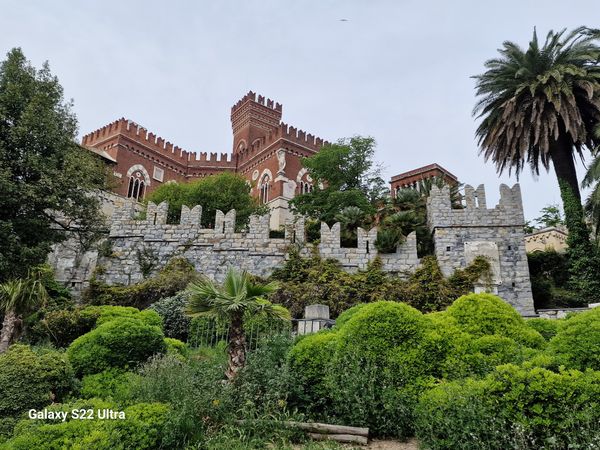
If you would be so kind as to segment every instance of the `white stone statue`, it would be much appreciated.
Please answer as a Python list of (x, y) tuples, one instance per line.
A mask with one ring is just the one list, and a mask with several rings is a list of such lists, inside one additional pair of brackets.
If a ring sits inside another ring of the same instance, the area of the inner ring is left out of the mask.
[(278, 163), (279, 167), (278, 168), (278, 174), (284, 174), (284, 170), (286, 166), (286, 152), (284, 149), (280, 149), (277, 153)]

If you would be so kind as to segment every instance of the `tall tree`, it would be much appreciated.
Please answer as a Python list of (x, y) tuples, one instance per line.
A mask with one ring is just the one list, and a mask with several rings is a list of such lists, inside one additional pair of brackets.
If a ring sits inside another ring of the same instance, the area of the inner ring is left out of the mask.
[[(597, 148), (595, 152), (595, 158), (589, 166), (582, 183), (583, 188), (591, 188), (592, 190), (585, 202), (585, 211), (593, 226), (595, 235), (597, 238), (600, 234), (600, 148)], [(600, 124), (595, 130), (595, 134), (600, 138)]]
[(46, 64), (38, 71), (27, 60), (20, 49), (13, 49), (7, 54), (7, 59), (0, 64), (0, 282), (10, 279), (24, 278), (31, 267), (44, 262), (52, 245), (65, 239), (69, 232), (74, 232), (86, 242), (98, 229), (101, 224), (98, 218), (99, 201), (90, 193), (95, 189), (105, 187), (106, 178), (103, 164), (76, 143), (77, 122), (69, 103), (64, 101), (62, 88)]
[(552, 227), (556, 227), (564, 224), (561, 210), (559, 204), (551, 204), (542, 208), (540, 212), (541, 215), (535, 219), (534, 219), (537, 224), (543, 228)]
[(352, 207), (358, 208), (366, 215), (375, 215), (376, 207), (384, 198), (388, 191), (380, 175), (380, 168), (374, 163), (373, 158), (375, 150), (375, 140), (371, 137), (355, 136), (351, 138), (339, 139), (337, 143), (326, 145), (316, 154), (308, 158), (303, 158), (303, 164), (308, 170), (315, 183), (315, 187), (311, 192), (296, 196), (290, 203), (293, 210), (299, 213), (331, 224), (336, 221), (335, 217), (345, 208)]
[(188, 302), (187, 313), (192, 316), (206, 316), (216, 318), (220, 318), (229, 323), (228, 342), (228, 367), (226, 373), (227, 379), (232, 380), (244, 366), (246, 361), (246, 338), (244, 330), (244, 315), (247, 311), (252, 314), (260, 314), (285, 320), (290, 320), (289, 311), (281, 306), (272, 304), (264, 298), (277, 289), (276, 283), (272, 282), (265, 285), (254, 283), (249, 274), (245, 271), (240, 272), (230, 267), (222, 286), (218, 286), (211, 280), (205, 277), (196, 282), (192, 282), (188, 288), (190, 295)]
[(500, 57), (486, 61), (484, 74), (475, 76), (478, 99), (473, 114), (482, 119), (476, 131), (480, 147), (480, 153), (494, 162), (499, 173), (506, 169), (515, 171), (517, 175), (528, 165), (535, 174), (539, 174), (540, 165), (548, 171), (551, 162), (557, 177), (562, 199), (566, 225), (569, 231), (569, 246), (572, 273), (584, 286), (594, 284), (596, 270), (589, 261), (592, 250), (584, 217), (575, 165), (576, 156), (583, 157), (584, 150), (592, 150), (599, 141), (593, 133), (594, 126), (600, 122), (600, 55), (599, 36), (584, 27), (580, 27), (568, 33), (564, 30), (557, 32), (550, 31), (541, 47), (535, 29), (527, 50), (521, 49), (517, 44), (507, 41), (499, 51)]

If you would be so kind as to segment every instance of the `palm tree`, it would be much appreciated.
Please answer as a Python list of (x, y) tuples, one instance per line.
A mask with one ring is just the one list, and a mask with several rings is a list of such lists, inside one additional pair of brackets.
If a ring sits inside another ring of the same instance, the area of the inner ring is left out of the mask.
[(240, 369), (244, 367), (246, 359), (246, 340), (243, 323), (245, 313), (260, 314), (284, 320), (290, 320), (290, 315), (288, 310), (279, 305), (273, 305), (263, 297), (277, 290), (277, 284), (272, 282), (265, 285), (254, 283), (246, 271), (240, 272), (230, 267), (222, 286), (218, 286), (211, 280), (205, 277), (189, 285), (188, 290), (190, 294), (188, 302), (187, 313), (192, 316), (205, 316), (223, 319), (229, 323), (228, 344), (228, 366), (226, 375), (229, 380), (233, 380)]
[(581, 199), (575, 168), (575, 157), (583, 157), (583, 149), (592, 150), (599, 140), (592, 132), (594, 125), (600, 122), (600, 48), (597, 43), (600, 37), (584, 27), (580, 27), (568, 33), (564, 29), (556, 33), (550, 30), (541, 48), (534, 28), (533, 38), (526, 52), (513, 42), (504, 42), (499, 58), (491, 59), (485, 62), (486, 72), (476, 76), (476, 91), (479, 99), (472, 113), (482, 120), (476, 131), (480, 148), (480, 154), (494, 162), (499, 173), (508, 168), (509, 174), (513, 168), (518, 176), (527, 163), (535, 174), (539, 174), (540, 163), (548, 172), (551, 161), (557, 176), (564, 208), (567, 226), (572, 235), (589, 247), (589, 234), (585, 229)]
[(10, 280), (0, 285), (0, 307), (4, 312), (4, 318), (0, 335), (0, 353), (4, 353), (9, 347), (14, 342), (19, 338), (22, 330), (22, 317), (43, 303), (48, 300), (48, 293), (37, 275), (31, 274), (27, 279), (20, 279)]
[[(592, 191), (587, 198), (585, 205), (585, 211), (592, 224), (596, 238), (600, 235), (600, 148), (596, 148), (596, 156), (588, 168), (587, 172), (582, 182), (582, 187), (587, 188), (592, 187)], [(596, 136), (600, 137), (600, 124), (595, 130)]]

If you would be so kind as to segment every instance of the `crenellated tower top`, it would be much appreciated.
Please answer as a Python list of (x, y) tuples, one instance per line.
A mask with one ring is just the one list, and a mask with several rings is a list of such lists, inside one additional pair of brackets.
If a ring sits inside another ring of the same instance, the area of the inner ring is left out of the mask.
[(260, 95), (257, 96), (254, 92), (250, 91), (231, 108), (231, 119), (233, 134), (233, 152), (236, 153), (251, 146), (259, 140), (276, 131), (279, 127), (282, 116), (282, 105)]

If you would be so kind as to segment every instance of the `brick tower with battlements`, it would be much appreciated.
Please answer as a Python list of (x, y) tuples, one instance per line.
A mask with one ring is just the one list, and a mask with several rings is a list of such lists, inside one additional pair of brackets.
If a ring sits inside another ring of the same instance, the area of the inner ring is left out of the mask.
[(324, 144), (323, 140), (282, 122), (282, 105), (250, 91), (231, 108), (231, 120), (233, 135), (232, 153), (196, 153), (185, 150), (158, 136), (132, 121), (122, 118), (82, 137), (82, 145), (103, 158), (112, 168), (117, 181), (114, 191), (125, 197), (141, 200), (150, 192), (160, 185), (171, 181), (184, 182), (225, 171), (230, 171), (241, 174), (251, 186), (251, 192), (260, 202), (269, 206), (271, 210), (271, 229), (279, 229), (289, 216), (288, 203), (296, 194), (310, 191), (313, 187), (313, 181), (301, 164), (301, 158), (315, 154)]

